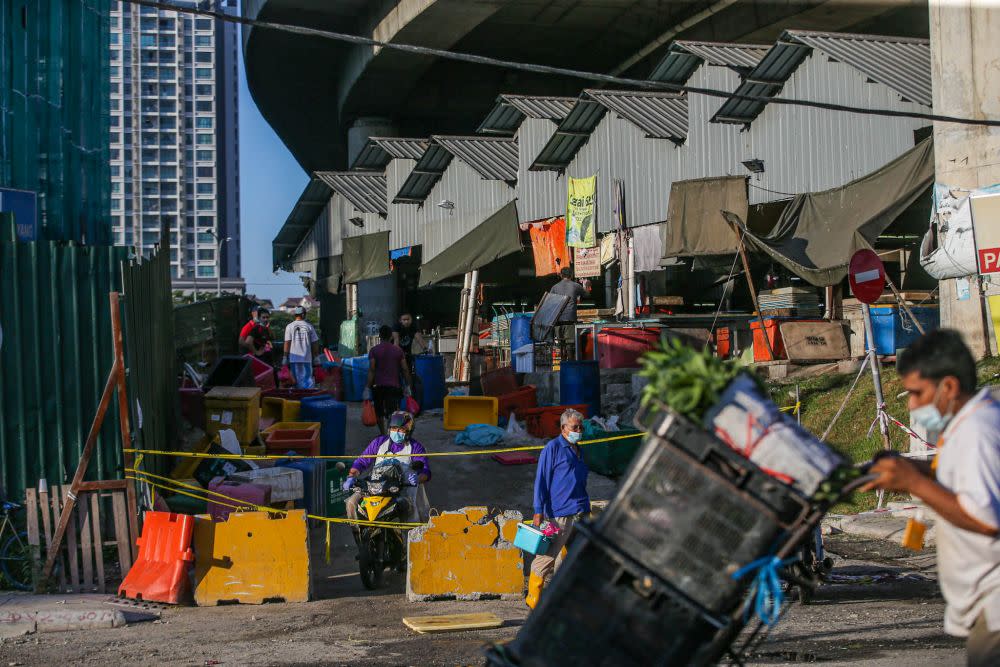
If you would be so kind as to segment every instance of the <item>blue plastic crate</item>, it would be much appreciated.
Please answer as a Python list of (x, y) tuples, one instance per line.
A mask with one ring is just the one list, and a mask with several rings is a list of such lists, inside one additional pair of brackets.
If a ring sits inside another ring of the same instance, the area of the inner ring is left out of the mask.
[(551, 544), (551, 538), (544, 535), (539, 529), (528, 523), (520, 523), (515, 536), (514, 545), (526, 552), (536, 555), (541, 555), (546, 553)]
[[(907, 347), (921, 335), (905, 311), (901, 316), (900, 309), (896, 306), (872, 306), (871, 311), (873, 334), (875, 342), (876, 352), (881, 355), (894, 355), (898, 349), (902, 349)], [(913, 306), (911, 310), (926, 332), (939, 328), (940, 317), (938, 308), (927, 306)]]

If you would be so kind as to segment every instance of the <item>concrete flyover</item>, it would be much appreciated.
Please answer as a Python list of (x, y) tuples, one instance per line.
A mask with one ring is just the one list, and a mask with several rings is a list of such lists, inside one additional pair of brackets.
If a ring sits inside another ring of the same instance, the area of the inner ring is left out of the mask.
[[(243, 0), (243, 14), (249, 18), (369, 36), (375, 39), (602, 72), (619, 72), (631, 76), (645, 77), (672, 39), (761, 42), (773, 41), (785, 27), (927, 37), (927, 4), (919, 0), (732, 0), (354, 0)], [(586, 84), (579, 79), (537, 75), (302, 36), (262, 27), (245, 28), (243, 38), (249, 89), (264, 116), (306, 171), (346, 168), (350, 142), (357, 145), (370, 135), (413, 136), (472, 132), (499, 93), (576, 95)]]

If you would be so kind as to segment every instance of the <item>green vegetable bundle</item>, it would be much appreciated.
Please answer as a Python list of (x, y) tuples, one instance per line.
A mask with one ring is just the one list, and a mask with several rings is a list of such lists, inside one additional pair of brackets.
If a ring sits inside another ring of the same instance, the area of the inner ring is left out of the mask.
[(641, 359), (642, 366), (641, 375), (650, 379), (642, 394), (642, 405), (646, 407), (660, 403), (700, 424), (706, 411), (718, 401), (721, 393), (732, 380), (747, 369), (739, 361), (722, 359), (716, 356), (707, 348), (703, 351), (698, 351), (675, 338), (664, 341), (660, 349), (647, 352)]

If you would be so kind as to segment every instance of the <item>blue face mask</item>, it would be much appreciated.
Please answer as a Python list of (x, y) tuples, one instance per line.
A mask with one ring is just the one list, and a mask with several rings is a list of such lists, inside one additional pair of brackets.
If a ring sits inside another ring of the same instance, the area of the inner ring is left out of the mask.
[(949, 414), (943, 416), (937, 406), (938, 393), (936, 392), (934, 397), (931, 402), (926, 405), (918, 407), (910, 412), (911, 423), (923, 427), (927, 433), (927, 438), (930, 442), (934, 442), (947, 426), (954, 415)]
[(575, 444), (581, 440), (582, 433), (578, 431), (570, 431), (564, 436), (569, 443)]
[(397, 431), (390, 431), (389, 436), (392, 442), (396, 444), (400, 444), (405, 441), (407, 436), (405, 432)]

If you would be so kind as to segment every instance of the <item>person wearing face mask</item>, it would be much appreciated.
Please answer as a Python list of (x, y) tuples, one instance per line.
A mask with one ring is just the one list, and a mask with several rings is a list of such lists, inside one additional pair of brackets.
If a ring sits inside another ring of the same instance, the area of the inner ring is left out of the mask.
[(588, 469), (578, 444), (582, 435), (583, 415), (576, 410), (568, 409), (560, 416), (560, 435), (546, 444), (539, 457), (534, 488), (534, 513), (533, 522), (536, 527), (545, 519), (555, 524), (559, 531), (554, 537), (546, 554), (534, 556), (531, 566), (526, 603), (532, 610), (537, 603), (542, 590), (549, 582), (562, 561), (562, 550), (570, 538), (575, 522), (590, 513), (590, 501), (587, 489)]
[[(426, 522), (429, 518), (429, 503), (424, 485), (431, 479), (431, 472), (425, 448), (420, 442), (412, 438), (414, 419), (410, 413), (403, 411), (396, 411), (389, 417), (389, 433), (375, 438), (354, 462), (343, 485), (344, 491), (349, 491), (353, 488), (358, 477), (365, 471), (390, 457), (400, 463), (407, 478), (407, 485), (401, 494), (410, 500), (411, 514), (410, 522)], [(346, 502), (346, 512), (349, 519), (357, 519), (358, 505), (361, 499), (361, 494), (355, 491)], [(423, 464), (420, 470), (412, 470), (412, 462), (419, 462)]]
[(924, 335), (899, 355), (896, 368), (908, 394), (912, 422), (926, 427), (929, 442), (936, 443), (937, 454), (929, 466), (891, 455), (878, 459), (870, 471), (880, 476), (868, 487), (908, 493), (919, 498), (941, 518), (935, 526), (939, 581), (946, 604), (944, 624), (946, 633), (966, 638), (968, 665), (1000, 665), (1000, 486), (1000, 406), (987, 388), (976, 393), (976, 367), (971, 353), (955, 330), (937, 330)]

